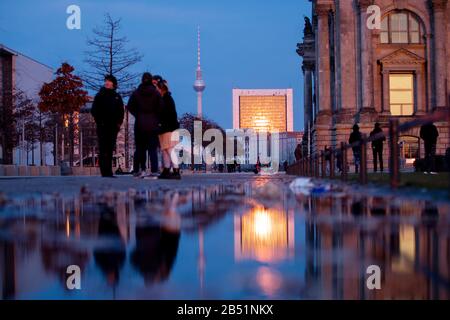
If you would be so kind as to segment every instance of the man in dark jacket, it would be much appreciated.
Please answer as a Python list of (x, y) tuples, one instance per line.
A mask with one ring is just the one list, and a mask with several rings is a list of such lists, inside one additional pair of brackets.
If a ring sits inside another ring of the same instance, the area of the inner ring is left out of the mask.
[(135, 118), (135, 132), (136, 158), (134, 171), (138, 175), (144, 176), (147, 168), (146, 162), (147, 160), (147, 152), (149, 152), (152, 175), (156, 178), (159, 170), (158, 161), (158, 155), (157, 151), (159, 144), (158, 134), (159, 132), (159, 114), (163, 107), (163, 103), (162, 98), (153, 83), (153, 76), (149, 73), (144, 73), (141, 84), (135, 92), (131, 96), (128, 103), (128, 110)]
[(378, 172), (378, 161), (379, 159), (380, 167), (380, 171), (382, 172), (384, 171), (383, 154), (383, 145), (385, 140), (386, 142), (386, 137), (385, 137), (382, 129), (380, 124), (379, 123), (375, 123), (375, 125), (374, 130), (370, 133), (370, 137), (373, 137), (378, 136), (372, 142), (373, 159), (374, 163), (374, 172)]
[(359, 168), (361, 159), (361, 145), (359, 144), (362, 140), (362, 137), (359, 126), (356, 123), (353, 127), (353, 131), (350, 136), (349, 140), (349, 144), (356, 144), (356, 145), (352, 147), (353, 155), (354, 155), (355, 171), (357, 173), (359, 172)]
[(437, 141), (439, 134), (437, 127), (433, 123), (429, 123), (422, 126), (420, 132), (420, 137), (424, 140), (425, 152), (426, 165), (427, 169), (426, 168), (425, 174), (436, 174), (435, 161)]
[(93, 103), (91, 113), (95, 120), (97, 127), (97, 132), (99, 148), (99, 163), (102, 177), (113, 177), (112, 165), (113, 155), (117, 137), (124, 118), (124, 105), (121, 96), (116, 92), (117, 86), (117, 81), (115, 77), (111, 75), (105, 76), (105, 85), (100, 90), (96, 96)]

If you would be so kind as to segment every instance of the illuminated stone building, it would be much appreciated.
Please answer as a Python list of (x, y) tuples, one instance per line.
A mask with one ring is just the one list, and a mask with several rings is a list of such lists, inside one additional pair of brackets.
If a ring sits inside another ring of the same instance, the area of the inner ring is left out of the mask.
[[(297, 52), (303, 59), (302, 69), (305, 81), (304, 85), (305, 145), (311, 144), (311, 151), (323, 150), (326, 145), (337, 146), (342, 141), (347, 141), (353, 125), (358, 122), (363, 133), (369, 133), (376, 122), (380, 122), (387, 133), (389, 120), (396, 116), (402, 123), (447, 107), (450, 84), (450, 4), (445, 0), (312, 0), (312, 19), (305, 18), (303, 42), (299, 44)], [(420, 155), (419, 127), (401, 135), (402, 155), (405, 160), (411, 162)], [(372, 29), (367, 27), (367, 21), (373, 14), (367, 10), (370, 5), (377, 5), (381, 11), (381, 29)], [(436, 124), (440, 133), (437, 154), (444, 154), (448, 144), (448, 129), (443, 121)]]

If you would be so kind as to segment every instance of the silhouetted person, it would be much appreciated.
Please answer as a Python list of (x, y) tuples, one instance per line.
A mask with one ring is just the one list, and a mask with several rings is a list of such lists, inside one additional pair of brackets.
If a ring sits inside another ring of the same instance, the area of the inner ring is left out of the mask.
[(146, 284), (158, 283), (168, 279), (177, 255), (180, 237), (181, 227), (181, 218), (177, 211), (179, 197), (179, 193), (173, 194), (166, 194), (165, 201), (165, 206), (163, 216), (163, 222), (159, 223), (137, 226), (135, 230), (136, 240), (136, 246), (131, 255), (131, 264), (143, 275)]
[(355, 171), (357, 173), (359, 172), (359, 168), (361, 159), (361, 146), (360, 144), (362, 140), (362, 135), (359, 127), (356, 123), (353, 127), (353, 131), (350, 136), (349, 140), (349, 144), (360, 143), (355, 146), (352, 147), (353, 155), (354, 155)]
[(261, 165), (262, 167), (260, 159), (258, 156), (257, 161), (257, 162), (255, 166), (254, 172), (255, 174), (259, 174), (261, 170)]
[(116, 92), (117, 86), (117, 81), (115, 77), (111, 75), (105, 76), (105, 83), (95, 97), (92, 107), (91, 113), (96, 123), (99, 149), (99, 163), (102, 177), (113, 177), (112, 165), (113, 155), (118, 134), (124, 118), (124, 105), (121, 96)]
[(110, 244), (101, 246), (93, 250), (94, 259), (100, 269), (105, 275), (109, 284), (114, 286), (118, 283), (120, 271), (125, 261), (126, 255), (126, 251), (125, 244), (121, 237), (114, 209), (106, 205), (101, 205), (100, 218), (98, 228), (98, 236), (109, 241)]
[(435, 161), (436, 153), (437, 141), (439, 134), (437, 127), (433, 123), (429, 123), (422, 126), (420, 132), (420, 137), (424, 140), (425, 154), (426, 165), (425, 174), (436, 174), (436, 165)]
[[(177, 180), (181, 179), (179, 165), (177, 160), (173, 161), (171, 155), (175, 147), (178, 143), (178, 141), (172, 140), (173, 133), (180, 128), (180, 125), (178, 119), (175, 102), (169, 89), (167, 81), (162, 80), (157, 83), (157, 88), (162, 97), (164, 103), (164, 107), (159, 116), (160, 121), (159, 136), (159, 141), (162, 154), (164, 168), (162, 173), (159, 177), (159, 179), (173, 179)], [(174, 171), (171, 173), (171, 168)]]
[(385, 140), (386, 142), (386, 137), (384, 136), (383, 131), (380, 124), (376, 122), (374, 129), (370, 134), (370, 138), (380, 134), (382, 136), (372, 141), (373, 160), (374, 162), (374, 172), (378, 172), (378, 162), (379, 160), (380, 170), (382, 172), (384, 171), (383, 154), (383, 145)]
[(135, 118), (135, 137), (136, 151), (135, 158), (136, 158), (134, 171), (135, 175), (144, 176), (147, 169), (147, 151), (149, 154), (152, 174), (156, 177), (158, 171), (158, 153), (159, 139), (158, 135), (159, 131), (159, 115), (163, 107), (163, 101), (153, 82), (153, 76), (149, 73), (144, 73), (142, 77), (142, 82), (136, 91), (134, 91), (128, 103), (128, 109)]
[(302, 144), (298, 144), (294, 152), (294, 155), (297, 162), (301, 160), (302, 158)]
[(146, 284), (164, 281), (168, 279), (176, 258), (177, 254), (180, 236), (180, 232), (171, 232), (159, 226), (143, 226), (141, 227), (136, 227), (136, 247), (131, 256), (131, 264), (143, 275)]

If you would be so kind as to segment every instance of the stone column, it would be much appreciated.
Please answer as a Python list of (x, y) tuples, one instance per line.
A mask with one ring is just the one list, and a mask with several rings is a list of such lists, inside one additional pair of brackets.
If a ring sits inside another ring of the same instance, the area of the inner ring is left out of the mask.
[(331, 146), (332, 142), (332, 112), (331, 87), (330, 46), (330, 39), (329, 16), (333, 11), (334, 8), (333, 1), (322, 1), (321, 3), (316, 5), (315, 10), (317, 17), (317, 63), (316, 72), (318, 72), (318, 100), (318, 112), (314, 126), (313, 135), (313, 152), (319, 152), (324, 150), (325, 146)]
[(362, 79), (361, 77), (362, 87), (362, 112), (370, 112), (374, 111), (373, 80), (373, 64), (372, 41), (372, 31), (367, 26), (367, 21), (369, 17), (367, 13), (367, 8), (374, 3), (372, 0), (359, 0), (358, 3), (361, 33), (360, 41), (361, 53), (361, 71)]
[(382, 114), (387, 116), (390, 115), (390, 101), (389, 82), (389, 71), (387, 70), (383, 70), (382, 72), (382, 76), (383, 82), (382, 80), (383, 92), (383, 93)]
[(434, 58), (435, 70), (435, 103), (435, 108), (441, 108), (446, 106), (446, 71), (445, 67), (446, 55), (447, 32), (446, 27), (445, 12), (448, 0), (429, 0), (433, 11), (434, 21), (434, 42), (435, 54)]
[(316, 6), (317, 21), (318, 27), (318, 38), (319, 40), (317, 45), (318, 49), (318, 63), (319, 97), (318, 101), (319, 107), (319, 116), (322, 115), (331, 116), (331, 111), (330, 72), (330, 49), (329, 20), (328, 16), (332, 6), (328, 4), (321, 4)]
[(313, 97), (312, 78), (312, 74), (314, 66), (314, 65), (306, 63), (304, 63), (302, 69), (303, 69), (304, 79), (304, 104), (305, 112), (304, 116), (305, 116), (304, 122), (305, 126), (305, 130), (308, 130), (309, 126), (312, 122), (312, 118), (313, 112), (312, 108), (313, 106)]
[(416, 102), (417, 108), (417, 110), (415, 110), (415, 114), (418, 115), (422, 115), (426, 114), (426, 88), (423, 76), (423, 71), (418, 69), (415, 73), (416, 79), (416, 87), (417, 97), (418, 101)]

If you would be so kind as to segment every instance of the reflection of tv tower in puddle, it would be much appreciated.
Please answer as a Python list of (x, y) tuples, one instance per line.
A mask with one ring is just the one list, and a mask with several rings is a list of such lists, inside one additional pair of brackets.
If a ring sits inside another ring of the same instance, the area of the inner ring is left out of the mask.
[(197, 114), (199, 118), (203, 118), (203, 114), (202, 99), (203, 93), (206, 87), (205, 81), (204, 81), (202, 76), (201, 61), (201, 56), (200, 35), (200, 27), (198, 27), (198, 49), (197, 53), (198, 57), (198, 61), (196, 73), (196, 79), (194, 83), (194, 89), (197, 93)]
[(204, 275), (205, 271), (206, 263), (204, 252), (204, 236), (203, 229), (201, 226), (198, 231), (199, 245), (198, 270), (199, 274), (200, 287), (201, 293), (203, 293), (204, 285)]

